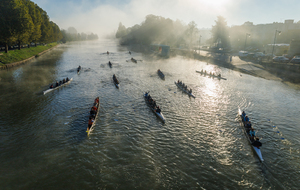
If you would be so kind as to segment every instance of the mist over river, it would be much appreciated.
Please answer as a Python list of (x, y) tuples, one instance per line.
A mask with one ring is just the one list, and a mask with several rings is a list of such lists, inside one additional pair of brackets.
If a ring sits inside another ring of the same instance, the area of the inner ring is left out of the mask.
[[(3, 190), (14, 189), (300, 189), (300, 155), (299, 151), (300, 143), (300, 91), (277, 81), (267, 80), (244, 74), (204, 62), (179, 56), (166, 59), (160, 59), (134, 52), (130, 55), (126, 47), (119, 46), (116, 41), (108, 40), (85, 42), (73, 42), (62, 45), (27, 64), (7, 71), (0, 71), (0, 185)], [(265, 161), (261, 163), (250, 146), (241, 128), (237, 114), (239, 108), (246, 112), (263, 144), (261, 151)], [(90, 107), (97, 96), (100, 96), (100, 110), (94, 129), (88, 138), (86, 132)], [(164, 125), (149, 108), (143, 97), (144, 91), (149, 91), (152, 97), (160, 107), (166, 119)], [(61, 80), (67, 77), (74, 79), (71, 83), (45, 95), (41, 93), (57, 80)], [(202, 76), (194, 71), (201, 69), (221, 74), (228, 80), (219, 80)], [(175, 86), (174, 82), (181, 79), (193, 92), (196, 98), (191, 98)], [(120, 83), (119, 90), (114, 86), (112, 78), (115, 73)], [(165, 81), (158, 76), (157, 68), (165, 74)], [(76, 70), (79, 65), (83, 68), (78, 76)], [(137, 63), (130, 62), (131, 57), (138, 59)], [(108, 65), (108, 61), (112, 61), (112, 69)]]

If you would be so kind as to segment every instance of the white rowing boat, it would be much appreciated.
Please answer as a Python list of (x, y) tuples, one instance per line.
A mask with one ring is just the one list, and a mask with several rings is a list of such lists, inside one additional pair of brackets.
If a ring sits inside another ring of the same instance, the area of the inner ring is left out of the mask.
[(72, 77), (69, 81), (62, 84), (54, 88), (49, 89), (44, 91), (43, 92), (44, 95), (47, 93), (59, 88), (70, 83), (73, 79)]
[[(97, 111), (95, 116), (94, 121), (92, 125), (89, 130), (86, 131), (88, 136), (90, 135), (90, 134), (93, 130), (93, 128), (95, 125), (98, 114), (99, 113), (100, 101), (99, 102), (97, 106)], [(99, 97), (95, 98), (98, 99), (99, 99)]]
[(245, 134), (247, 139), (250, 144), (250, 145), (258, 157), (261, 162), (265, 161), (264, 160), (262, 156), (262, 154), (260, 148), (258, 148), (252, 145), (251, 141), (248, 134), (247, 133), (245, 127), (245, 125), (243, 121), (243, 120), (242, 112), (239, 108), (238, 113), (241, 119), (241, 127), (243, 128), (244, 134)]
[(147, 99), (147, 97), (145, 93), (144, 92), (144, 97), (147, 104), (150, 108), (156, 115), (157, 116), (164, 122), (165, 122), (165, 118), (163, 114), (162, 113), (161, 111), (160, 113), (156, 112), (157, 111), (153, 108), (152, 108)]
[(207, 76), (220, 79), (227, 80), (227, 79), (217, 75), (211, 74), (201, 71), (197, 71), (195, 72), (199, 73), (204, 76)]
[(176, 82), (174, 82), (178, 88), (179, 88), (184, 92), (188, 94), (190, 96), (194, 98), (196, 97), (191, 93), (186, 90), (180, 85)]

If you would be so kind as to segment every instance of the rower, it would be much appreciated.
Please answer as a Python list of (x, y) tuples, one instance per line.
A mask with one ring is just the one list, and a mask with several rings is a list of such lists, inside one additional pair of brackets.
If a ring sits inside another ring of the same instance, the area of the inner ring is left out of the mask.
[(202, 68), (201, 73), (203, 73), (203, 69)]
[(70, 81), (69, 80), (68, 76), (66, 79), (66, 82)]
[(247, 115), (246, 114), (244, 121), (247, 122), (249, 121), (249, 119)]
[(148, 97), (148, 92), (145, 92), (145, 96)]
[(253, 146), (259, 149), (260, 146), (262, 146), (262, 144), (259, 140), (259, 138), (256, 138), (254, 142), (251, 143)]
[(190, 89), (189, 91), (190, 95), (192, 93), (192, 89)]
[(218, 77), (221, 77), (221, 74), (219, 74)]
[(53, 84), (51, 84), (50, 89), (54, 88), (53, 87)]
[(63, 83), (67, 82), (65, 81), (67, 80), (63, 79)]
[(93, 124), (94, 120), (92, 117), (91, 117), (90, 117), (88, 122), (88, 126), (87, 130), (88, 132)]
[(161, 112), (161, 110), (159, 106), (158, 106), (156, 110), (156, 112), (160, 114)]
[(152, 107), (155, 108), (156, 106), (156, 101), (153, 101)]
[(62, 83), (62, 81), (60, 81), (59, 84), (60, 86)]
[(253, 128), (252, 127), (249, 133), (249, 134), (251, 137), (255, 137), (255, 132)]
[(60, 85), (59, 84), (57, 80), (56, 83), (56, 87)]
[(94, 102), (97, 103), (99, 103), (99, 98), (96, 98)]
[(131, 52), (129, 51), (130, 56), (131, 54)]
[(92, 110), (97, 111), (97, 107), (95, 105), (94, 107), (93, 105)]
[(109, 54), (108, 50), (107, 53), (108, 54)]
[(250, 129), (251, 131), (252, 126), (250, 121), (249, 121), (245, 124), (246, 132), (249, 134)]

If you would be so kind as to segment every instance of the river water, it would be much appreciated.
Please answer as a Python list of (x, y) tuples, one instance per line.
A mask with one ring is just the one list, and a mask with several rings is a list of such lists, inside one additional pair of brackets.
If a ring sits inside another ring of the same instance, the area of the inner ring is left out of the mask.
[[(160, 59), (134, 52), (130, 56), (127, 48), (118, 46), (116, 42), (109, 39), (89, 42), (77, 42), (61, 45), (48, 53), (25, 65), (6, 71), (0, 71), (0, 161), (1, 165), (0, 181), (1, 189), (300, 189), (300, 155), (299, 150), (300, 114), (300, 92), (278, 81), (267, 80), (244, 74), (204, 62), (179, 56), (166, 59)], [(262, 164), (251, 148), (242, 131), (237, 114), (239, 108), (246, 112), (263, 144), (261, 151), (265, 160)], [(96, 96), (100, 97), (101, 108), (93, 131), (88, 138), (86, 132), (89, 110)], [(147, 106), (143, 97), (144, 91), (148, 91), (160, 106), (166, 120), (164, 125)], [(44, 95), (42, 92), (48, 88), (50, 84), (65, 77), (74, 78), (70, 84)], [(196, 98), (190, 98), (176, 87), (174, 81), (179, 79), (192, 88)], [(202, 69), (221, 74), (228, 80), (218, 80), (202, 76), (194, 71)], [(120, 82), (119, 90), (114, 86), (112, 78), (115, 73)], [(163, 81), (157, 74), (158, 68), (166, 75)], [(75, 68), (82, 65), (82, 71), (78, 76)], [(126, 61), (132, 57), (137, 58), (137, 63)], [(107, 65), (108, 61), (112, 61), (112, 69)]]

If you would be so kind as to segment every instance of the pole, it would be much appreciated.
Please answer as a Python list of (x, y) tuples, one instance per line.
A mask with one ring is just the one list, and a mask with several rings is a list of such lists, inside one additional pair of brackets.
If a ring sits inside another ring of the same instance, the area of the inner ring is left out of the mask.
[(246, 51), (246, 48), (247, 36), (251, 34), (246, 33), (245, 45), (244, 46), (244, 51)]
[(275, 30), (275, 34), (273, 46), (272, 53), (271, 57), (272, 56), (273, 59), (273, 55), (275, 44), (276, 38), (277, 30)]
[(202, 55), (200, 54), (200, 50), (201, 38), (202, 36), (200, 34), (199, 43), (199, 55)]

